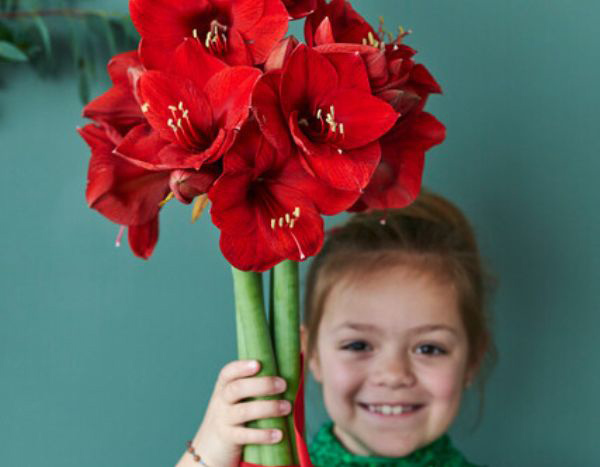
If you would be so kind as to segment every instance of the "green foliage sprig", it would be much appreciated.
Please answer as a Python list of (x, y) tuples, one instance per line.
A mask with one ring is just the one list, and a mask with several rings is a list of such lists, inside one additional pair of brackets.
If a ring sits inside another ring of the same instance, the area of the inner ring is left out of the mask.
[(78, 78), (78, 87), (81, 100), (86, 104), (90, 98), (90, 84), (97, 76), (97, 63), (105, 63), (109, 57), (123, 51), (135, 49), (139, 40), (139, 36), (128, 15), (95, 9), (78, 8), (73, 1), (59, 0), (0, 0), (0, 62), (9, 62), (14, 64), (29, 63), (44, 75), (56, 73), (66, 59), (71, 62)]

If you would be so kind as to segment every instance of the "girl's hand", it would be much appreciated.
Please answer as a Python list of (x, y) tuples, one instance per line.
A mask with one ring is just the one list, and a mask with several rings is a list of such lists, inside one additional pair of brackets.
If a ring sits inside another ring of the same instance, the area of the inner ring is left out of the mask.
[[(286, 386), (285, 380), (279, 377), (253, 377), (259, 370), (260, 366), (258, 362), (253, 360), (240, 360), (227, 363), (220, 372), (202, 423), (192, 443), (196, 452), (209, 467), (238, 467), (244, 444), (273, 444), (279, 442), (282, 437), (281, 431), (276, 429), (259, 429), (244, 427), (245, 423), (259, 419), (283, 416), (291, 412), (291, 404), (284, 400), (262, 400), (244, 401), (245, 399), (282, 393)], [(197, 463), (188, 463), (193, 457), (187, 453), (181, 458), (188, 461), (178, 466), (191, 465), (199, 466)]]

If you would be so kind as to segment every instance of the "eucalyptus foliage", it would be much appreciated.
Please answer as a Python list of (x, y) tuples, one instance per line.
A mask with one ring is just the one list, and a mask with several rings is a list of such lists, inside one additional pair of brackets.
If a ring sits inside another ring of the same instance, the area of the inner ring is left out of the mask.
[(136, 48), (139, 36), (127, 14), (77, 7), (77, 1), (59, 0), (0, 0), (0, 62), (10, 63), (19, 66), (25, 63), (32, 65), (43, 75), (55, 73), (68, 61), (77, 75), (80, 99), (86, 104), (90, 98), (90, 84), (97, 76), (97, 63), (105, 64), (109, 57), (123, 51)]

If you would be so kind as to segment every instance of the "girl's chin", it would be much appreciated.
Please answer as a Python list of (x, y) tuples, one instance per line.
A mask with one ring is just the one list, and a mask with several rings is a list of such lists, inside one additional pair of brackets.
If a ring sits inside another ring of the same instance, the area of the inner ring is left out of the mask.
[(340, 433), (336, 426), (333, 432), (346, 449), (354, 454), (362, 456), (390, 457), (395, 458), (407, 456), (422, 446), (416, 439), (406, 439), (402, 440), (398, 433), (378, 433), (372, 440), (369, 433), (364, 438), (356, 435), (349, 435), (344, 433)]

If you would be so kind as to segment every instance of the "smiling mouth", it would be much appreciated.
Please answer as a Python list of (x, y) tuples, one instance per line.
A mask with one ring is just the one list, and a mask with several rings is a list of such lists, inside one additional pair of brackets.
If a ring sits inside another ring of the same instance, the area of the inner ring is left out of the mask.
[(378, 415), (391, 416), (408, 415), (416, 412), (422, 408), (425, 404), (398, 404), (394, 405), (382, 404), (371, 404), (359, 403), (359, 406), (371, 413), (377, 414)]

